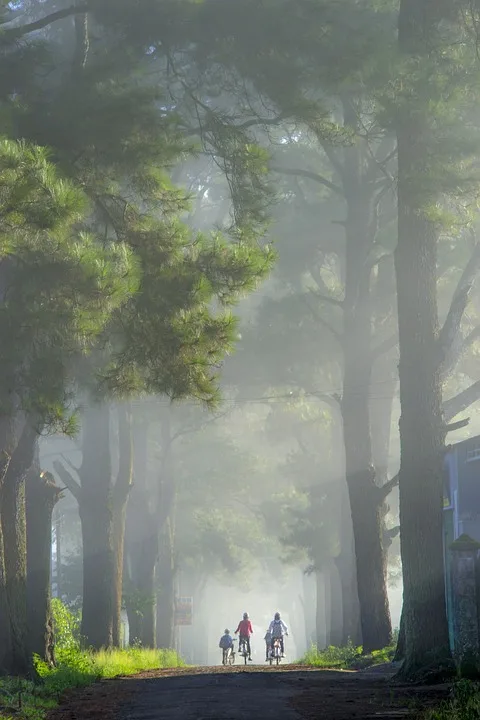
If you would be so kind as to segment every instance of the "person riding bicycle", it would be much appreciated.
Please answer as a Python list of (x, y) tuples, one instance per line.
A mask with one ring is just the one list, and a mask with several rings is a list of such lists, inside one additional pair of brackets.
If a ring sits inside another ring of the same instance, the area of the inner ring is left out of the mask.
[(272, 636), (270, 630), (271, 629), (268, 629), (264, 637), (264, 638), (266, 645), (266, 662), (270, 659), (271, 645)]
[(253, 629), (248, 613), (245, 612), (243, 615), (243, 620), (239, 622), (238, 626), (234, 634), (239, 634), (239, 650), (243, 640), (246, 644), (248, 655), (248, 660), (251, 661), (251, 650), (250, 637), (253, 633)]
[(233, 652), (234, 648), (234, 642), (229, 630), (230, 629), (225, 629), (224, 634), (220, 639), (219, 644), (219, 648), (221, 648), (223, 652), (224, 662), (225, 660), (226, 654), (229, 649)]
[(288, 629), (284, 622), (281, 620), (280, 613), (276, 611), (274, 618), (274, 620), (270, 623), (269, 630), (271, 634), (271, 649), (273, 654), (274, 643), (276, 639), (280, 640), (281, 649), (282, 657), (286, 656), (285, 655), (284, 650), (284, 635), (288, 635)]

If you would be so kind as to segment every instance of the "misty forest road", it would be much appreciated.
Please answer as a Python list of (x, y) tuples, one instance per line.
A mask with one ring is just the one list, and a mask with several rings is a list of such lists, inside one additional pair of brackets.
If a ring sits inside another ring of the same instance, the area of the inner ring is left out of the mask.
[(49, 720), (249, 720), (277, 718), (284, 720), (312, 720), (319, 718), (327, 720), (408, 720), (418, 715), (418, 708), (436, 704), (446, 696), (447, 688), (440, 686), (433, 688), (393, 686), (389, 683), (391, 672), (353, 672), (310, 670), (296, 666), (283, 665), (278, 668), (251, 666), (247, 668), (200, 667), (153, 671), (133, 677), (104, 681), (86, 690), (73, 692), (61, 706), (50, 714)]

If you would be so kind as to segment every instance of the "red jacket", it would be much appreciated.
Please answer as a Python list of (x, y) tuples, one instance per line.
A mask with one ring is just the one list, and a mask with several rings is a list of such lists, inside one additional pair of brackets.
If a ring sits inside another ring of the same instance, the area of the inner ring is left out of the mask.
[(250, 620), (242, 620), (238, 625), (237, 629), (236, 629), (235, 633), (239, 633), (242, 637), (249, 637), (253, 632), (252, 626)]

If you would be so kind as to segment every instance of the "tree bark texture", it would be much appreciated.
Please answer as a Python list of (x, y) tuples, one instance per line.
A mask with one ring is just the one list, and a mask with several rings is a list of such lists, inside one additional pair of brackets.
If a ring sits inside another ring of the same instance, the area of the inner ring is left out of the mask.
[[(403, 569), (405, 642), (405, 661), (402, 671), (405, 676), (414, 676), (423, 668), (450, 659), (444, 580), (442, 469), (445, 437), (438, 346), (437, 283), (436, 279), (438, 232), (435, 225), (426, 216), (421, 193), (422, 179), (429, 183), (429, 178), (425, 176), (431, 139), (427, 103), (419, 108), (419, 100), (413, 97), (402, 108), (397, 118), (398, 162), (398, 243), (395, 255), (398, 307), (400, 359), (399, 366), (401, 411), (400, 428), (401, 462), (399, 478), (402, 565)], [(406, 55), (425, 56), (434, 31), (436, 10), (428, 0), (401, 0), (399, 19), (399, 48)]]
[[(5, 564), (3, 530), (0, 514), (0, 674), (8, 673), (8, 665), (12, 654), (11, 649), (12, 640), (8, 609), (7, 584)], [(4, 449), (0, 458), (0, 502), (3, 494), (3, 483), (10, 460), (10, 456)]]
[(341, 590), (342, 608), (342, 645), (346, 645), (350, 641), (357, 645), (361, 645), (361, 639), (360, 616), (357, 585), (355, 553), (349, 496), (346, 486), (342, 491), (340, 516), (341, 528), (341, 547), (339, 555), (334, 559), (338, 572)]
[(113, 529), (114, 563), (113, 602), (113, 645), (117, 647), (121, 646), (121, 617), (123, 593), (123, 580), (125, 535), (127, 502), (132, 485), (133, 475), (133, 442), (131, 420), (131, 412), (129, 406), (125, 404), (118, 407), (119, 468), (115, 486), (113, 492)]
[(96, 649), (112, 647), (113, 638), (113, 601), (112, 590), (114, 578), (113, 523), (113, 511), (110, 450), (110, 407), (106, 404), (89, 407), (85, 410), (82, 423), (83, 439), (83, 458), (80, 470), (81, 487), (79, 509), (82, 530), (83, 552), (83, 602), (81, 631), (87, 645)]
[(371, 190), (362, 180), (361, 153), (358, 148), (346, 149), (345, 177), (343, 183), (347, 202), (346, 243), (346, 271), (344, 314), (344, 367), (342, 411), (345, 452), (345, 469), (350, 501), (355, 549), (358, 593), (363, 647), (366, 652), (386, 646), (391, 640), (391, 625), (384, 567), (382, 518), (372, 459), (370, 417), (370, 391), (372, 366), (371, 343), (371, 300), (370, 295), (371, 271), (368, 260), (372, 239), (372, 201)]
[(329, 582), (328, 578), (323, 570), (317, 569), (314, 574), (316, 590), (315, 597), (316, 640), (316, 645), (318, 649), (322, 649), (326, 647), (330, 644), (330, 629), (329, 625), (330, 613)]
[(30, 652), (38, 655), (51, 666), (55, 666), (53, 626), (53, 620), (51, 610), (51, 555), (52, 521), (53, 510), (61, 495), (61, 491), (56, 485), (51, 473), (41, 472), (38, 462), (35, 462), (27, 476), (26, 487), (27, 549), (27, 591), (28, 635)]
[(159, 556), (157, 566), (157, 601), (156, 634), (157, 646), (161, 648), (173, 648), (174, 643), (175, 596), (175, 574), (173, 528), (171, 522), (167, 521), (159, 543)]
[(27, 418), (7, 469), (1, 491), (1, 520), (3, 532), (6, 586), (6, 591), (11, 639), (10, 653), (7, 659), (7, 673), (16, 676), (28, 676), (33, 674), (33, 665), (29, 650), (27, 622), (27, 560), (25, 494), (25, 484), (26, 476), (32, 464), (38, 436), (37, 428), (31, 418)]

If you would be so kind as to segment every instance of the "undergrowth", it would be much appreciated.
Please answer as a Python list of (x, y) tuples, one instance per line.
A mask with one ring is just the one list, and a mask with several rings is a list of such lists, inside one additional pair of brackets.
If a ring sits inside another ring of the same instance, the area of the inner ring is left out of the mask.
[(379, 664), (390, 662), (393, 658), (395, 651), (395, 644), (368, 654), (363, 654), (363, 650), (361, 646), (355, 646), (351, 642), (343, 647), (330, 646), (320, 651), (316, 645), (312, 645), (300, 660), (299, 664), (322, 668), (353, 669), (360, 669)]
[(450, 698), (440, 704), (437, 708), (428, 710), (424, 715), (425, 720), (480, 720), (480, 684), (466, 679), (461, 679), (453, 685)]
[(34, 661), (39, 680), (36, 684), (25, 679), (7, 678), (0, 678), (0, 720), (44, 720), (48, 711), (56, 706), (65, 692), (70, 689), (87, 686), (103, 678), (129, 675), (148, 670), (183, 666), (183, 663), (174, 650), (153, 650), (136, 646), (122, 650), (118, 649), (95, 652), (81, 650), (79, 632), (79, 619), (62, 605), (58, 600), (53, 605), (57, 644), (56, 649), (56, 668), (51, 668), (37, 657)]

